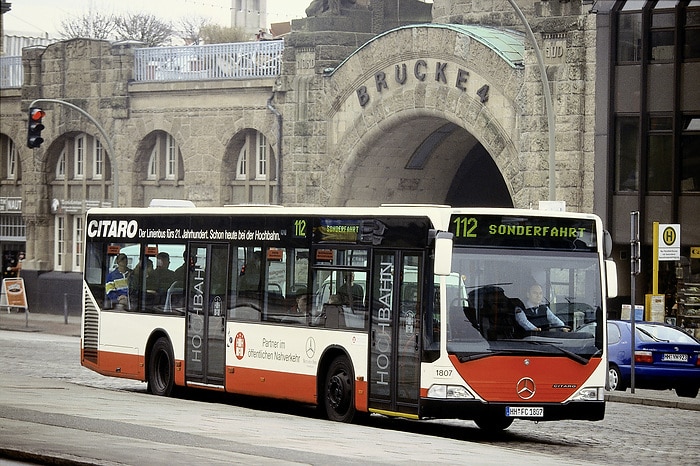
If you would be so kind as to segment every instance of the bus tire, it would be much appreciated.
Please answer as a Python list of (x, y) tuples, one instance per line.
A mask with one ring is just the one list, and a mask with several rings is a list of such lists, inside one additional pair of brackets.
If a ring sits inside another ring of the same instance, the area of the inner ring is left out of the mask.
[(475, 419), (474, 421), (479, 428), (487, 432), (493, 433), (502, 431), (508, 428), (512, 424), (514, 419), (506, 417), (502, 415), (489, 415), (479, 418)]
[(345, 356), (338, 356), (331, 363), (326, 374), (323, 389), (323, 410), (327, 418), (332, 421), (348, 423), (353, 421), (356, 412), (354, 404), (354, 378), (351, 364)]
[(156, 341), (151, 349), (148, 368), (148, 381), (147, 388), (150, 393), (160, 396), (169, 396), (172, 394), (174, 385), (174, 355), (172, 347), (169, 341), (166, 337), (159, 337)]

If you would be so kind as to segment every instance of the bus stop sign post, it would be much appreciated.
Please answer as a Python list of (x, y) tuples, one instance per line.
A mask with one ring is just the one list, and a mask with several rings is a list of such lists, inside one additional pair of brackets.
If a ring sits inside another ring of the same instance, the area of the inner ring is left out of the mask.
[(636, 311), (635, 298), (636, 286), (636, 275), (640, 274), (641, 266), (641, 255), (639, 235), (639, 211), (634, 211), (630, 213), (631, 228), (630, 241), (631, 252), (630, 256), (631, 264), (631, 310), (630, 314), (631, 328), (630, 354), (631, 360), (631, 372), (630, 381), (631, 393), (635, 394), (635, 343), (636, 331), (635, 327)]

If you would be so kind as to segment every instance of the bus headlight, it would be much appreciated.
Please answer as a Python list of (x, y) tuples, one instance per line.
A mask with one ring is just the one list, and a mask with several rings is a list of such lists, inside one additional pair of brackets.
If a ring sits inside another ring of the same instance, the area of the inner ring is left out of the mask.
[(587, 388), (582, 388), (574, 398), (574, 399), (584, 401), (604, 401), (604, 388), (598, 387), (585, 387)]
[(474, 399), (473, 394), (463, 386), (449, 385), (432, 385), (428, 391), (428, 397), (431, 398), (454, 399)]

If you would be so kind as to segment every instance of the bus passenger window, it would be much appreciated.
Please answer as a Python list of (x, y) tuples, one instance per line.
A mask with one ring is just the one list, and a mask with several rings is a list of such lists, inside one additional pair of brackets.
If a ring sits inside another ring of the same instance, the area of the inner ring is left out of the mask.
[(154, 265), (153, 270), (143, 274), (143, 280), (144, 286), (142, 303), (144, 311), (157, 313), (172, 312), (174, 305), (184, 312), (184, 274), (186, 267), (185, 244), (150, 244), (146, 246), (145, 257), (147, 271), (149, 267), (148, 260)]
[(231, 319), (250, 321), (261, 321), (264, 303), (262, 298), (261, 287), (262, 247), (239, 247), (234, 251), (232, 263), (231, 292), (230, 315)]
[(134, 287), (134, 264), (137, 262), (140, 255), (140, 246), (136, 244), (113, 244), (107, 246), (107, 254), (106, 269), (104, 287), (105, 296), (104, 305), (104, 309), (129, 310), (136, 310), (138, 305), (138, 292)]

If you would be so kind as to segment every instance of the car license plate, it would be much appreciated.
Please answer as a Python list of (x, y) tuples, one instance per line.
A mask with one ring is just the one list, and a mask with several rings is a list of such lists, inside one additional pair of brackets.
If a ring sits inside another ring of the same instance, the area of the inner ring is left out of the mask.
[(543, 417), (544, 413), (544, 407), (506, 407), (506, 417)]
[(662, 361), (679, 362), (688, 362), (688, 356), (687, 354), (675, 353), (664, 353), (662, 357)]

